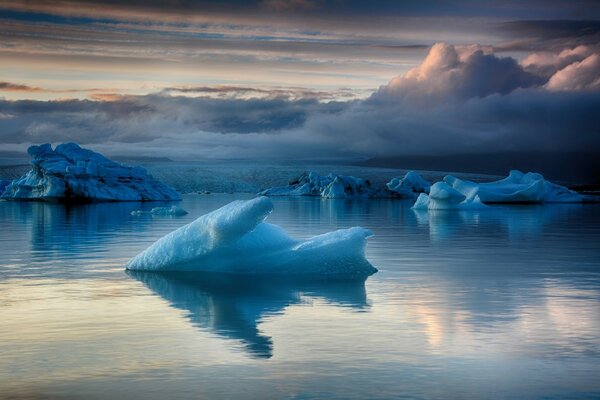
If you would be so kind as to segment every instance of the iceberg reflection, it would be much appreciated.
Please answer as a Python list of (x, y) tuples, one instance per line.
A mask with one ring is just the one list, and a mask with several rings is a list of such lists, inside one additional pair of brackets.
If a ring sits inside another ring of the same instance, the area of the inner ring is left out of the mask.
[(148, 272), (127, 270), (126, 274), (141, 282), (153, 292), (169, 302), (172, 307), (186, 311), (190, 322), (195, 326), (209, 330), (223, 337), (242, 341), (246, 349), (253, 357), (270, 358), (273, 352), (273, 343), (271, 337), (262, 334), (258, 327), (259, 322), (267, 316), (281, 313), (288, 306), (302, 303), (305, 296), (321, 298), (331, 304), (363, 310), (368, 305), (365, 287), (365, 279), (341, 280), (308, 279), (294, 280), (273, 276), (264, 276), (260, 277), (201, 272)]

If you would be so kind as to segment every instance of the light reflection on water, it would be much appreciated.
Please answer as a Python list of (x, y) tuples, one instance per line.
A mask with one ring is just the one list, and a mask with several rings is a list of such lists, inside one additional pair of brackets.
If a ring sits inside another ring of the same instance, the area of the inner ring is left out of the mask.
[(274, 198), (275, 211), (268, 221), (282, 225), (291, 235), (301, 239), (335, 229), (359, 225), (375, 231), (367, 250), (368, 259), (381, 271), (364, 282), (347, 283), (234, 280), (221, 277), (126, 273), (122, 268), (127, 260), (166, 233), (208, 211), (244, 195), (186, 196), (181, 206), (190, 212), (185, 217), (131, 217), (130, 211), (155, 205), (128, 203), (104, 204), (67, 207), (54, 204), (0, 202), (0, 317), (0, 390), (1, 396), (41, 397), (64, 396), (154, 398), (177, 397), (320, 398), (449, 398), (551, 398), (600, 396), (600, 259), (600, 207), (594, 205), (500, 206), (490, 211), (418, 213), (409, 209), (410, 201), (344, 201)]

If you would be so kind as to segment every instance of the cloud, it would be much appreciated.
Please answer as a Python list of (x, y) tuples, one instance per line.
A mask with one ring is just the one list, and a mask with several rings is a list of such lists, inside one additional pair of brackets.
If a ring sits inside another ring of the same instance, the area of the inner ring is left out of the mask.
[(398, 100), (403, 99), (407, 102), (417, 102), (446, 101), (450, 99), (468, 99), (474, 97), (484, 97), (495, 93), (506, 94), (518, 88), (525, 88), (539, 85), (543, 81), (539, 76), (529, 73), (520, 66), (515, 59), (508, 57), (499, 58), (481, 46), (455, 46), (443, 43), (436, 43), (431, 49), (421, 65), (408, 71), (405, 75), (392, 79), (387, 85), (383, 86), (371, 97), (375, 100)]
[(267, 10), (279, 12), (286, 11), (311, 10), (315, 10), (319, 8), (319, 6), (316, 2), (309, 0), (262, 0), (261, 6)]
[(550, 90), (572, 91), (587, 90), (596, 90), (600, 89), (600, 55), (596, 54), (592, 54), (581, 61), (574, 62), (557, 72), (551, 77), (546, 86)]
[[(99, 97), (95, 100), (33, 101), (16, 101), (0, 100), (0, 114), (11, 116), (0, 120), (0, 142), (11, 144), (74, 140), (114, 154), (140, 154), (185, 159), (212, 158), (365, 158), (370, 157), (408, 155), (439, 155), (510, 151), (562, 152), (600, 150), (600, 98), (598, 56), (591, 47), (564, 49), (554, 54), (531, 55), (519, 63), (516, 59), (496, 56), (489, 47), (435, 44), (419, 66), (392, 80), (365, 100), (343, 101), (324, 101), (316, 96), (268, 96), (245, 97), (247, 92), (254, 93), (264, 90), (233, 86), (183, 86), (148, 95)], [(232, 97), (210, 97), (216, 93), (237, 93)]]
[(302, 99), (332, 100), (345, 98), (350, 99), (356, 97), (356, 93), (352, 90), (348, 88), (341, 88), (336, 90), (324, 91), (315, 90), (299, 87), (252, 87), (244, 86), (217, 85), (213, 86), (183, 86), (165, 87), (160, 92), (166, 94), (201, 96), (217, 98), (228, 98), (249, 99), (253, 98), (297, 100)]
[(520, 63), (527, 71), (549, 78), (558, 71), (575, 62), (581, 61), (593, 53), (593, 48), (589, 46), (580, 45), (573, 48), (567, 48), (557, 53), (548, 51), (532, 53), (526, 56)]
[(36, 87), (21, 84), (17, 84), (9, 82), (0, 82), (0, 91), (4, 91), (25, 92), (38, 92), (43, 91), (43, 89)]
[[(590, 14), (579, 16), (589, 20), (576, 19), (565, 19), (564, 15), (555, 19), (542, 19), (502, 22), (495, 25), (503, 36), (510, 40), (494, 45), (498, 51), (540, 51), (557, 53), (566, 48), (574, 48), (578, 46), (596, 46), (600, 41), (600, 22), (592, 16), (596, 10), (584, 6), (581, 10), (588, 9)], [(596, 2), (595, 7), (600, 5)]]

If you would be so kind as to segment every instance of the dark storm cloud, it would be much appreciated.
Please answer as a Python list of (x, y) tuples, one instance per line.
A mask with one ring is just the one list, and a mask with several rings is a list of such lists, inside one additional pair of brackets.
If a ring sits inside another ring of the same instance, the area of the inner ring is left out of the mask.
[(27, 92), (37, 92), (42, 91), (42, 89), (37, 87), (30, 86), (21, 84), (17, 84), (9, 82), (0, 82), (0, 91), (6, 91)]
[(529, 20), (525, 21), (514, 21), (504, 22), (496, 25), (503, 36), (511, 40), (500, 43), (495, 46), (497, 50), (512, 51), (533, 51), (537, 50), (554, 51), (575, 47), (579, 45), (595, 46), (596, 48), (600, 43), (600, 21), (596, 20)]
[[(289, 100), (277, 99), (223, 99), (175, 97), (156, 94), (145, 96), (117, 96), (111, 101), (70, 100), (60, 101), (0, 101), (0, 114), (11, 116), (0, 120), (0, 141), (7, 143), (23, 143), (36, 142), (45, 137), (52, 142), (72, 140), (85, 144), (111, 141), (129, 143), (142, 143), (169, 136), (201, 135), (205, 133), (226, 134), (238, 134), (253, 133), (270, 134), (299, 127), (304, 124), (309, 115), (320, 113), (338, 113), (346, 107), (347, 103), (320, 103), (314, 99)], [(175, 152), (181, 149), (171, 149)]]

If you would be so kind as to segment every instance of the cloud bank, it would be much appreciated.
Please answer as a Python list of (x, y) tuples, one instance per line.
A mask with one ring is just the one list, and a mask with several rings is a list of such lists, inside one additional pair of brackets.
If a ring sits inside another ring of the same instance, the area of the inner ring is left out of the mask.
[[(421, 64), (381, 87), (365, 100), (328, 101), (315, 92), (274, 91), (270, 96), (261, 88), (220, 87), (179, 87), (155, 94), (136, 96), (105, 96), (96, 100), (18, 101), (0, 100), (0, 140), (8, 150), (19, 149), (30, 143), (76, 141), (113, 154), (136, 154), (184, 159), (219, 158), (339, 158), (362, 158), (405, 155), (438, 155), (509, 151), (563, 152), (568, 151), (600, 152), (600, 51), (594, 46), (581, 45), (550, 52), (533, 52), (520, 60), (495, 54), (493, 47), (474, 45), (459, 46), (437, 42), (431, 49)], [(234, 93), (225, 97), (210, 97), (211, 93)]]

